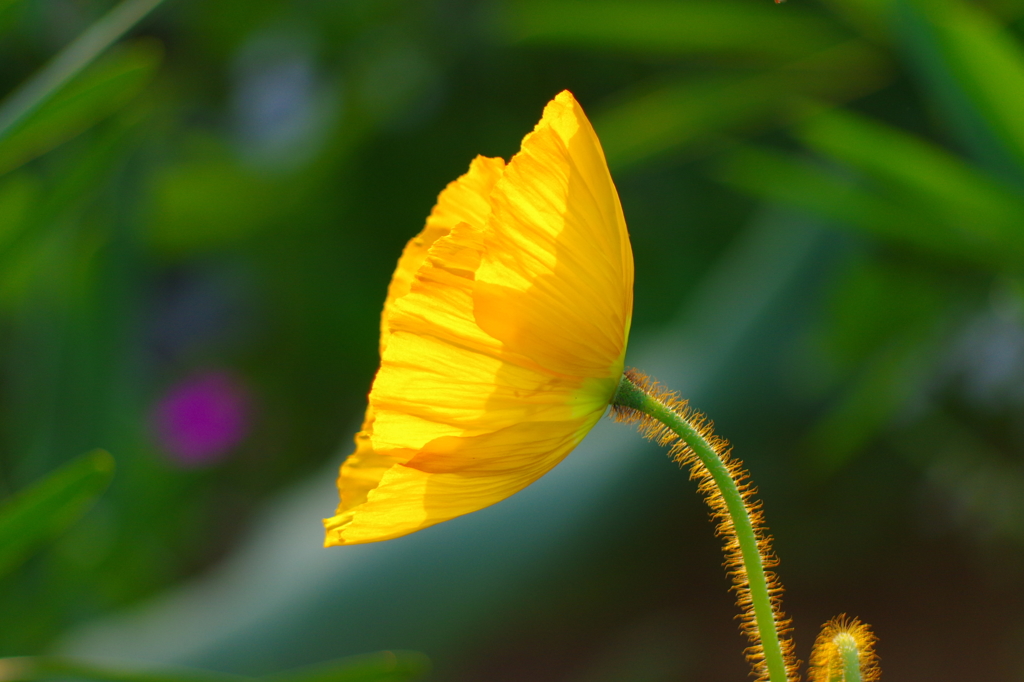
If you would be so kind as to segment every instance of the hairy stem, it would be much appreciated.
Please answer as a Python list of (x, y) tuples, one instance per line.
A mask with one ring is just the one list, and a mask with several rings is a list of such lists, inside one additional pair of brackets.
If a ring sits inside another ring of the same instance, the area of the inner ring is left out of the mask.
[(661, 423), (684, 442), (710, 474), (727, 511), (746, 575), (753, 620), (762, 648), (763, 662), (769, 682), (786, 682), (788, 678), (787, 656), (783, 652), (780, 629), (772, 599), (771, 580), (767, 574), (762, 553), (764, 548), (755, 529), (756, 522), (747, 503), (747, 495), (734, 478), (736, 467), (728, 464), (719, 454), (721, 450), (706, 438), (700, 425), (695, 425), (686, 418), (686, 413), (648, 393), (625, 375), (613, 400), (614, 405), (637, 411)]
[(851, 638), (850, 645), (839, 647), (842, 657), (843, 675), (843, 682), (862, 682), (861, 677), (861, 669), (859, 652), (857, 647)]
[(855, 618), (851, 619), (844, 614), (825, 623), (815, 643), (810, 660), (809, 682), (877, 682), (880, 678), (881, 673), (878, 663), (878, 658), (874, 650), (876, 639), (869, 626)]

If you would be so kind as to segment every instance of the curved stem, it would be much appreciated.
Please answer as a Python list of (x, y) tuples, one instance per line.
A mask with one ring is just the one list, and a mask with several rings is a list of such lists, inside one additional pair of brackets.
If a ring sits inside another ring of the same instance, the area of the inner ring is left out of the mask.
[(726, 464), (701, 432), (670, 407), (645, 392), (624, 375), (612, 404), (635, 409), (664, 424), (690, 447), (711, 475), (724, 501), (731, 519), (749, 583), (749, 593), (770, 682), (787, 682), (787, 668), (769, 589), (769, 581), (766, 575), (753, 520), (748, 511), (743, 495)]

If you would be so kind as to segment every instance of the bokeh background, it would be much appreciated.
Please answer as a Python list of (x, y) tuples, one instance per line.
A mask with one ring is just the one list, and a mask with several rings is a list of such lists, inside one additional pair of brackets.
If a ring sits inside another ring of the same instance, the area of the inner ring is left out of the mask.
[(593, 119), (621, 194), (636, 257), (636, 304), (629, 360), (687, 394), (733, 444), (760, 487), (803, 660), (822, 622), (845, 611), (874, 625), (886, 679), (1007, 681), (1024, 679), (1024, 4), (1018, 0), (496, 0), (166, 0), (61, 86), (36, 91), (38, 107), (8, 126), (27, 83), (115, 6), (105, 0), (0, 0), (0, 93), (0, 214), (0, 494), (9, 498), (94, 447), (112, 452), (117, 473), (89, 511), (34, 552), (0, 565), (0, 655), (56, 653), (259, 675), (382, 648), (421, 650), (433, 660), (432, 679), (456, 682), (738, 680), (748, 675), (717, 541), (688, 477), (623, 426), (607, 423), (538, 485), (486, 511), (383, 545), (321, 550), (320, 519), (333, 513), (335, 469), (348, 452), (375, 369), (379, 311), (392, 268), (405, 241), (419, 230), (437, 194), (478, 153), (509, 158), (554, 93), (569, 87)]

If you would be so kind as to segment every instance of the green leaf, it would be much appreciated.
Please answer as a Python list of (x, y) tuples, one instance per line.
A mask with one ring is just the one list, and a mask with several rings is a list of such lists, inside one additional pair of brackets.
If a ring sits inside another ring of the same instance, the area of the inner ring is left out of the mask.
[[(33, 680), (57, 678), (65, 679), (70, 678), (92, 680), (99, 682), (252, 682), (259, 679), (198, 669), (170, 668), (142, 670), (110, 667), (72, 659), (53, 657), (0, 658), (0, 682), (29, 682)], [(265, 678), (269, 682), (407, 682), (422, 677), (430, 670), (429, 659), (420, 653), (404, 651), (385, 651), (343, 658), (306, 668), (302, 668)]]
[(400, 682), (420, 678), (430, 670), (430, 660), (421, 653), (405, 651), (386, 651), (349, 657), (310, 667), (295, 670), (265, 678), (269, 682)]
[(950, 282), (944, 274), (907, 268), (904, 264), (864, 253), (853, 257), (833, 281), (814, 337), (823, 361), (813, 370), (819, 398), (828, 400), (825, 412), (801, 440), (801, 448), (813, 460), (812, 467), (818, 474), (830, 474), (847, 462), (893, 423), (933, 375), (935, 360), (949, 331), (950, 312), (962, 306), (961, 285)]
[(69, 658), (39, 656), (41, 657), (21, 657), (0, 659), (0, 682), (28, 682), (34, 680), (59, 678), (64, 679), (94, 680), (98, 682), (249, 682), (254, 679), (245, 677), (196, 669), (168, 668), (155, 670), (129, 669), (100, 665)]
[(665, 54), (722, 53), (734, 56), (771, 56), (791, 58), (821, 49), (844, 39), (834, 25), (812, 14), (793, 7), (778, 8), (771, 5), (730, 0), (701, 0), (686, 2), (663, 0), (632, 0), (626, 3), (615, 0), (519, 0), (509, 4), (496, 25), (501, 37), (510, 42), (523, 42)]
[(7, 572), (37, 547), (63, 532), (78, 520), (108, 486), (114, 471), (114, 460), (106, 451), (96, 450), (75, 459), (0, 505), (0, 574)]
[(15, 21), (20, 0), (0, 0), (0, 34), (6, 32)]
[(806, 108), (803, 104), (808, 97), (835, 102), (844, 101), (873, 91), (889, 80), (890, 67), (884, 57), (870, 45), (859, 41), (851, 41), (777, 69), (752, 76), (730, 76), (669, 83), (628, 97), (616, 106), (597, 112), (594, 118), (609, 164), (618, 169), (664, 154), (716, 144), (726, 134), (757, 131), (802, 115)]
[(976, 244), (992, 253), (1007, 251), (1018, 255), (1017, 261), (1024, 263), (1024, 200), (1014, 186), (1005, 184), (931, 143), (894, 128), (851, 113), (831, 111), (812, 118), (797, 130), (797, 135), (815, 151), (855, 169), (871, 180), (874, 191), (919, 214), (930, 216), (934, 222), (945, 225), (944, 232), (957, 235), (956, 241)]
[(963, 141), (994, 170), (1024, 183), (1024, 77), (1024, 46), (992, 16), (977, 7), (958, 0), (898, 0), (897, 25), (912, 56), (934, 96), (946, 109)]
[(817, 474), (832, 475), (850, 460), (893, 421), (919, 391), (929, 376), (935, 353), (934, 345), (923, 338), (898, 336), (861, 367), (858, 376), (802, 440), (801, 448), (812, 457)]
[(20, 124), (5, 138), (0, 141), (0, 174), (5, 173), (45, 153), (79, 134), (121, 108), (139, 94), (155, 74), (163, 53), (158, 43), (151, 40), (141, 40), (112, 52), (98, 61), (60, 90), (49, 100)]
[(863, 35), (876, 39), (883, 39), (888, 38), (888, 30), (887, 21), (892, 0), (821, 0), (852, 26), (859, 30)]
[(932, 211), (922, 211), (918, 201), (906, 202), (873, 190), (846, 173), (818, 162), (764, 149), (743, 146), (722, 157), (715, 172), (725, 182), (761, 197), (807, 210), (846, 226), (898, 245), (911, 248), (948, 261), (965, 263), (988, 270), (995, 268), (1018, 272), (1024, 267), (1024, 255), (1017, 249), (1000, 248), (996, 242), (965, 233), (957, 226), (952, 226)]
[(0, 179), (0, 255), (18, 237), (28, 222), (33, 208), (39, 200), (42, 191), (41, 184), (37, 178), (19, 172)]
[[(797, 207), (881, 237), (905, 242), (907, 229), (902, 219), (914, 222), (918, 219), (910, 212), (901, 213), (901, 209), (856, 186), (847, 178), (843, 178), (814, 162), (771, 150), (744, 145), (722, 156), (714, 173), (727, 183), (765, 199)], [(921, 245), (926, 247), (942, 248), (946, 241), (940, 238)], [(916, 231), (911, 231), (910, 244), (920, 245)]]

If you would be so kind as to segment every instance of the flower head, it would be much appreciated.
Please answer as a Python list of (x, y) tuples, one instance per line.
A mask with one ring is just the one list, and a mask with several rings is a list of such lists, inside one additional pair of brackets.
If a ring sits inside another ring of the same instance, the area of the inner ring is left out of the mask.
[(184, 466), (204, 466), (218, 461), (243, 440), (248, 429), (248, 397), (245, 389), (226, 373), (215, 371), (192, 376), (171, 388), (156, 405), (153, 412), (153, 426), (161, 446), (174, 460)]
[(855, 618), (849, 618), (844, 614), (830, 620), (825, 624), (815, 643), (810, 660), (809, 682), (847, 682), (855, 679), (861, 682), (876, 682), (880, 679), (881, 673), (875, 647), (877, 640), (868, 625)]
[(621, 377), (632, 309), (633, 261), (622, 210), (597, 136), (575, 98), (565, 90), (546, 106), (542, 118), (507, 165), (502, 159), (476, 157), (468, 171), (443, 190), (421, 233), (406, 245), (390, 285), (381, 320), (381, 364), (372, 387), (362, 430), (356, 436), (356, 451), (343, 462), (338, 483), (341, 499), (336, 516), (325, 520), (327, 545), (354, 544), (394, 538), (485, 507), (514, 494), (555, 466), (582, 440), (608, 407)]

